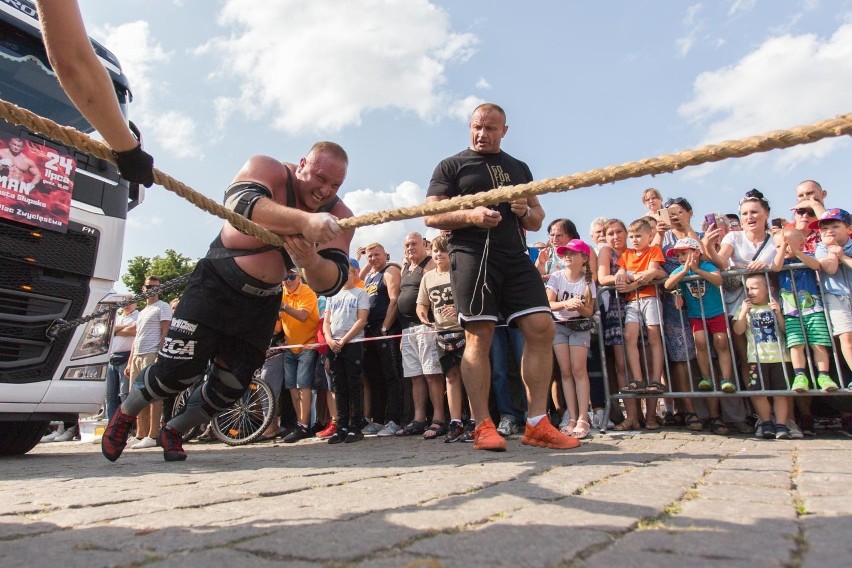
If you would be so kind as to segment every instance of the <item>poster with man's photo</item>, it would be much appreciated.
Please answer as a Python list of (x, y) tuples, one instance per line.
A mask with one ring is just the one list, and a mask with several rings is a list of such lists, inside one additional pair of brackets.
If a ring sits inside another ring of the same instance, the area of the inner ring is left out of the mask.
[(35, 142), (16, 137), (0, 137), (0, 217), (59, 232), (66, 232), (68, 226), (76, 162), (72, 157), (61, 155), (51, 148)]

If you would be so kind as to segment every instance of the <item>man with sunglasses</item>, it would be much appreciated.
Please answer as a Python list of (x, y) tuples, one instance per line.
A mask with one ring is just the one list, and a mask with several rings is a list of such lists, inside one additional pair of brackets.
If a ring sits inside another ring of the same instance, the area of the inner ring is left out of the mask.
[(102, 453), (112, 462), (120, 457), (138, 413), (152, 401), (164, 399), (192, 385), (213, 360), (212, 370), (202, 388), (195, 390), (184, 412), (170, 420), (156, 437), (167, 462), (187, 459), (182, 447), (182, 433), (230, 407), (246, 391), (256, 370), (262, 366), (281, 303), (281, 281), (290, 269), (298, 267), (317, 295), (334, 295), (346, 281), (349, 271), (348, 249), (354, 230), (343, 231), (336, 220), (352, 216), (352, 212), (336, 195), (347, 173), (348, 157), (343, 148), (332, 142), (318, 142), (295, 165), (264, 156), (254, 156), (242, 167), (225, 193), (225, 206), (282, 237), (283, 247), (268, 245), (226, 223), (210, 247), (207, 256), (198, 262), (176, 311), (157, 361), (141, 372), (141, 385), (131, 392), (109, 424), (102, 438)]

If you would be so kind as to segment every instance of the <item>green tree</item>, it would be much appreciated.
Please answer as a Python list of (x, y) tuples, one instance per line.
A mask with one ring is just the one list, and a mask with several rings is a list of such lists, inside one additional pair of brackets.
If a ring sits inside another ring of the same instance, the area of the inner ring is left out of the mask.
[[(171, 249), (166, 249), (164, 256), (155, 256), (151, 258), (140, 256), (135, 257), (128, 262), (127, 272), (122, 276), (122, 281), (132, 293), (136, 294), (140, 293), (146, 276), (153, 275), (159, 276), (163, 284), (188, 273), (194, 269), (197, 262)], [(185, 284), (160, 296), (162, 300), (169, 302), (183, 293)]]

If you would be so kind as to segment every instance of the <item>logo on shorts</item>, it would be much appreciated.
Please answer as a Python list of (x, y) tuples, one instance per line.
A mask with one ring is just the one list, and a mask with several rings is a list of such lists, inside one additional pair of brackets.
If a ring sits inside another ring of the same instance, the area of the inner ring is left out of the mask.
[(181, 339), (176, 339), (167, 337), (160, 351), (163, 356), (171, 359), (186, 360), (192, 359), (195, 355), (196, 340), (185, 341)]
[(194, 324), (181, 319), (172, 319), (170, 326), (171, 331), (172, 330), (184, 332), (190, 334), (195, 333), (195, 332), (199, 324)]

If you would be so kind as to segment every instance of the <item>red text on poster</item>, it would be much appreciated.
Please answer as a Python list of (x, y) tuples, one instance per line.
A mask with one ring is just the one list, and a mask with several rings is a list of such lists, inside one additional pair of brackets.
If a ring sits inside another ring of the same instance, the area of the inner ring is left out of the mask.
[(66, 155), (60, 155), (54, 149), (31, 141), (16, 137), (0, 138), (0, 217), (59, 232), (66, 232), (69, 219), (74, 175), (76, 168), (76, 160)]

